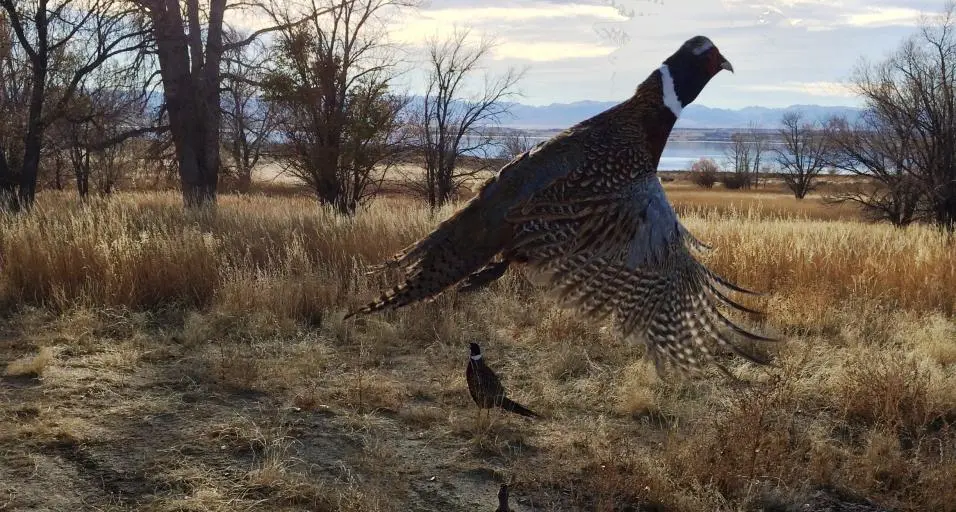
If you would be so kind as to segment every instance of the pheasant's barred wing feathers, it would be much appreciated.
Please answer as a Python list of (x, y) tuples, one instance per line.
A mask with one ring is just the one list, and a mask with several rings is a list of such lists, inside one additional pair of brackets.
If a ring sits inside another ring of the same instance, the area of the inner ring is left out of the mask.
[(411, 303), (429, 299), (484, 267), (508, 244), (513, 233), (513, 225), (506, 220), (508, 212), (557, 180), (570, 174), (584, 163), (582, 154), (578, 149), (582, 143), (581, 138), (588, 135), (588, 124), (583, 124), (566, 131), (516, 158), (485, 183), (479, 193), (460, 210), (437, 226), (429, 235), (401, 251), (382, 267), (401, 267), (405, 273), (405, 281), (383, 295), (376, 301), (346, 316), (400, 307)]
[(696, 260), (691, 251), (702, 245), (681, 226), (656, 177), (652, 176), (638, 182), (629, 190), (616, 197), (602, 196), (591, 202), (579, 199), (567, 203), (562, 211), (556, 203), (535, 206), (533, 212), (552, 211), (545, 221), (527, 221), (515, 242), (519, 252), (535, 267), (548, 276), (562, 303), (600, 319), (614, 313), (624, 336), (646, 342), (651, 357), (659, 367), (667, 360), (684, 370), (697, 369), (714, 360), (716, 349), (729, 350), (751, 361), (763, 363), (762, 359), (745, 351), (736, 342), (736, 337), (757, 340), (771, 339), (743, 330), (720, 312), (718, 305), (750, 313), (755, 311), (730, 299), (723, 290), (746, 291), (728, 282)]

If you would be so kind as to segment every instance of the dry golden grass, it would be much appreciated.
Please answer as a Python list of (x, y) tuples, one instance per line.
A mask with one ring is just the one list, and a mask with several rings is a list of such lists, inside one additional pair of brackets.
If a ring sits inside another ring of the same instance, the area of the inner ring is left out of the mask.
[[(778, 368), (758, 368), (728, 359), (729, 369), (751, 384), (737, 387), (715, 375), (691, 381), (659, 376), (641, 359), (643, 348), (623, 345), (612, 329), (563, 310), (513, 272), (485, 292), (466, 296), (449, 293), (430, 303), (344, 323), (342, 315), (395, 281), (396, 275), (366, 275), (364, 270), (426, 233), (440, 218), (399, 197), (377, 203), (354, 219), (339, 218), (304, 198), (222, 197), (217, 211), (186, 213), (175, 194), (127, 194), (85, 205), (58, 194), (44, 194), (32, 214), (0, 218), (0, 304), (6, 304), (16, 343), (0, 352), (11, 359), (34, 354), (39, 346), (57, 349), (57, 364), (44, 375), (37, 413), (6, 406), (0, 410), (0, 430), (13, 426), (0, 441), (30, 447), (65, 435), (44, 408), (55, 410), (59, 423), (84, 425), (69, 437), (78, 446), (105, 435), (131, 431), (134, 417), (164, 414), (180, 402), (196, 403), (204, 415), (183, 417), (176, 456), (156, 463), (139, 499), (158, 509), (224, 510), (256, 503), (258, 509), (381, 510), (494, 508), (495, 480), (517, 479), (512, 491), (539, 509), (615, 510), (639, 506), (678, 510), (798, 509), (823, 488), (899, 510), (956, 510), (956, 269), (954, 240), (929, 227), (898, 228), (858, 222), (850, 209), (831, 210), (815, 198), (799, 202), (771, 192), (698, 191), (669, 187), (689, 230), (716, 249), (705, 257), (714, 269), (744, 286), (770, 293), (753, 303), (769, 312), (761, 327), (788, 340), (772, 349)], [(514, 398), (549, 417), (535, 424), (492, 412), (490, 424), (479, 426), (462, 377), (470, 341), (479, 341)], [(250, 408), (239, 401), (248, 392), (284, 411), (247, 420)], [(90, 394), (92, 402), (72, 403), (77, 393)], [(0, 388), (9, 397), (30, 391)]]
[(12, 377), (40, 377), (53, 359), (53, 351), (48, 347), (41, 347), (39, 351), (36, 355), (24, 357), (8, 363), (4, 373), (4, 375)]

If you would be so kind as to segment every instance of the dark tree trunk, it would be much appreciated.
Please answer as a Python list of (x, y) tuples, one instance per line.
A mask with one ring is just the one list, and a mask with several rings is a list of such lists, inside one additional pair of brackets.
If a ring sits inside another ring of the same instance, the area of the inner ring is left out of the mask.
[(31, 209), (35, 198), (38, 172), (42, 148), (44, 99), (49, 57), (48, 44), (48, 26), (46, 2), (41, 1), (36, 11), (37, 50), (35, 55), (31, 56), (32, 64), (32, 87), (29, 106), (27, 132), (24, 138), (24, 155), (20, 171), (17, 195), (17, 209)]
[(62, 191), (64, 187), (63, 180), (63, 162), (61, 156), (55, 156), (54, 159), (54, 188), (59, 191)]
[(952, 183), (942, 191), (943, 197), (937, 200), (936, 222), (945, 229), (950, 232), (956, 231), (956, 183)]
[(84, 151), (81, 155), (79, 155), (75, 163), (75, 169), (78, 195), (83, 199), (86, 199), (89, 194), (89, 181), (91, 170), (90, 155), (88, 151)]
[(251, 172), (245, 171), (244, 170), (239, 172), (238, 177), (237, 187), (239, 192), (244, 194), (249, 192), (251, 188)]
[[(219, 66), (222, 50), (222, 12), (225, 0), (212, 0), (205, 58), (197, 50), (190, 55), (189, 41), (184, 31), (184, 21), (177, 1), (167, 0), (160, 8), (151, 10), (157, 41), (157, 51), (172, 135), (179, 171), (184, 202), (187, 208), (215, 204), (220, 163), (219, 144)], [(201, 42), (192, 40), (194, 51)], [(188, 37), (199, 38), (198, 32)]]
[(88, 197), (89, 193), (89, 177), (88, 172), (85, 171), (78, 173), (76, 177), (77, 185), (77, 190), (80, 197), (84, 199)]
[(4, 150), (4, 148), (0, 148), (0, 209), (7, 208), (15, 212), (16, 208), (16, 197), (17, 179), (7, 160)]
[[(193, 138), (185, 137), (177, 138), (174, 134), (174, 141), (178, 164), (184, 203), (188, 207), (197, 207), (215, 204), (218, 179), (218, 165), (211, 168), (207, 165), (211, 158), (218, 158), (218, 147), (210, 148), (204, 143), (201, 127), (194, 128), (184, 128), (179, 131), (186, 134), (195, 134)], [(207, 155), (207, 152), (216, 152), (215, 156)]]

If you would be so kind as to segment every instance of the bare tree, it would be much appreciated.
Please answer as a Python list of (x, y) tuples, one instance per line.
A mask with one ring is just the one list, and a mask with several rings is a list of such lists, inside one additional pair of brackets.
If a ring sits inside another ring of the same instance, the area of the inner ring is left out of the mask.
[[(227, 164), (222, 167), (236, 178), (238, 190), (242, 192), (248, 192), (251, 184), (253, 170), (262, 158), (264, 149), (271, 143), (272, 136), (276, 133), (276, 116), (271, 102), (266, 102), (260, 85), (262, 80), (263, 66), (268, 54), (260, 44), (251, 44), (247, 46), (236, 47), (226, 55), (223, 77), (223, 85), (222, 108), (224, 120), (221, 131), (222, 142), (226, 150)], [(229, 32), (228, 39), (237, 41), (245, 38), (235, 32)]]
[(753, 152), (753, 145), (749, 133), (743, 132), (732, 133), (730, 142), (725, 150), (725, 158), (731, 170), (734, 174), (732, 178), (725, 179), (725, 185), (729, 188), (749, 188), (751, 183), (750, 174), (752, 166)]
[(755, 187), (759, 186), (759, 178), (761, 171), (767, 166), (763, 156), (770, 150), (770, 136), (755, 122), (750, 122), (747, 133), (749, 137), (751, 148), (750, 147), (751, 165), (749, 175), (751, 184)]
[[(16, 196), (8, 196), (9, 205), (14, 209), (31, 206), (34, 200), (45, 130), (63, 110), (86, 76), (108, 61), (122, 55), (139, 51), (143, 45), (143, 37), (146, 32), (135, 10), (128, 8), (118, 0), (93, 0), (81, 8), (71, 0), (37, 0), (34, 4), (12, 0), (0, 0), (0, 6), (4, 11), (17, 42), (27, 56), (30, 72), (30, 91), (23, 146), (23, 153), (19, 173)], [(65, 54), (71, 62), (63, 82), (55, 91), (49, 87), (55, 60)]]
[(827, 198), (836, 202), (852, 202), (860, 205), (869, 216), (876, 220), (886, 220), (897, 226), (904, 226), (921, 217), (922, 189), (916, 179), (917, 173), (910, 155), (914, 132), (911, 126), (903, 126), (887, 123), (877, 111), (869, 110), (863, 114), (858, 122), (852, 125), (844, 118), (833, 118), (827, 124), (827, 132), (831, 149), (828, 165), (845, 172), (867, 178), (864, 182), (851, 185)]
[[(227, 8), (227, 0), (210, 0), (207, 6), (199, 0), (132, 0), (144, 9), (150, 19), (169, 124), (185, 206), (201, 206), (215, 203), (221, 159), (220, 152), (220, 134), (222, 114), (220, 103), (221, 69), (223, 55), (231, 50), (251, 43), (264, 34), (308, 22), (306, 18), (257, 30), (244, 39), (232, 42), (224, 42), (224, 19)], [(246, 2), (236, 0), (234, 7), (263, 7), (259, 2)]]
[(26, 106), (31, 93), (31, 83), (27, 57), (15, 40), (15, 36), (4, 11), (0, 9), (0, 207), (11, 204), (15, 200), (23, 152), (23, 142), (22, 129), (26, 124), (27, 110)]
[(827, 140), (819, 123), (810, 121), (804, 121), (801, 113), (795, 111), (784, 114), (781, 121), (782, 127), (779, 131), (783, 146), (775, 149), (777, 163), (780, 169), (782, 179), (797, 199), (801, 199), (814, 189), (816, 179), (825, 169), (828, 159), (828, 153)]
[(485, 76), (482, 87), (475, 93), (469, 93), (467, 83), (477, 74), (482, 59), (488, 56), (493, 47), (492, 42), (486, 39), (470, 45), (468, 31), (458, 31), (446, 41), (432, 40), (429, 45), (428, 64), (429, 73), (424, 96), (416, 114), (415, 125), (419, 147), (424, 158), (424, 175), (416, 188), (423, 194), (433, 209), (447, 202), (461, 185), (479, 171), (460, 169), (459, 162), (463, 155), (487, 156), (496, 143), (490, 131), (510, 109), (508, 99), (516, 94), (516, 86), (523, 74), (513, 69), (497, 77)]
[(732, 183), (730, 188), (748, 188), (758, 185), (761, 168), (767, 164), (764, 157), (769, 148), (769, 136), (755, 122), (751, 122), (748, 126), (747, 130), (733, 133), (729, 144), (725, 150), (724, 158), (734, 175), (731, 179)]
[(148, 95), (141, 85), (142, 76), (136, 68), (119, 62), (107, 62), (84, 78), (58, 118), (49, 126), (50, 144), (54, 151), (54, 163), (58, 164), (61, 159), (70, 164), (79, 195), (84, 198), (89, 194), (91, 180), (95, 182), (99, 191), (103, 193), (110, 193), (121, 176), (125, 165), (121, 165), (124, 155), (123, 146), (127, 140), (150, 133), (162, 132), (166, 127), (158, 124), (149, 111)]
[[(279, 127), (288, 148), (288, 172), (308, 185), (321, 203), (329, 205), (340, 213), (351, 214), (374, 193), (402, 147), (402, 113), (407, 102), (404, 97), (390, 92), (389, 87), (395, 75), (393, 54), (385, 45), (382, 32), (386, 16), (405, 4), (390, 0), (351, 0), (320, 14), (326, 8), (313, 2), (308, 6), (305, 15), (313, 21), (280, 31), (274, 68), (266, 85), (269, 98), (277, 107)], [(274, 20), (280, 24), (294, 16), (287, 10), (273, 12)]]
[(534, 146), (532, 139), (524, 131), (512, 129), (505, 131), (499, 135), (499, 143), (500, 147), (497, 158), (509, 161), (526, 152)]
[[(857, 154), (851, 156), (858, 164), (869, 169), (877, 181), (893, 190), (908, 197), (915, 192), (925, 202), (927, 219), (950, 231), (956, 230), (956, 76), (953, 72), (956, 61), (956, 4), (950, 3), (940, 15), (922, 20), (920, 29), (883, 63), (861, 65), (853, 79), (854, 85), (865, 101), (869, 129), (875, 129), (878, 133), (854, 142)], [(910, 208), (909, 199), (904, 199), (904, 212)], [(886, 173), (878, 168), (886, 161)]]

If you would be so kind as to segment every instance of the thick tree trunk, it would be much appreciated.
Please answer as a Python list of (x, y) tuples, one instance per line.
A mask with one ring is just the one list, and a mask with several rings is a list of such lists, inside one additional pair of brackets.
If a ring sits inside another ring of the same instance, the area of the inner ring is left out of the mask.
[[(42, 131), (39, 125), (39, 119), (31, 120), (25, 140), (25, 150), (23, 163), (20, 174), (17, 195), (18, 207), (29, 210), (34, 204), (42, 144)], [(31, 105), (31, 118), (33, 115), (33, 109)]]
[(24, 154), (19, 175), (17, 195), (15, 209), (30, 209), (34, 203), (42, 147), (43, 129), (43, 112), (46, 80), (48, 72), (49, 51), (48, 46), (48, 25), (46, 1), (41, 1), (38, 5), (34, 22), (36, 27), (37, 37), (37, 45), (35, 54), (30, 56), (32, 71), (32, 87), (29, 106), (27, 126), (27, 132), (24, 138)]
[(947, 231), (952, 232), (956, 231), (956, 183), (952, 183), (947, 189), (943, 191), (944, 197), (940, 198), (937, 203), (936, 222)]
[[(185, 206), (190, 207), (196, 207), (215, 204), (218, 179), (218, 144), (208, 148), (204, 134), (206, 129), (198, 119), (192, 120), (181, 114), (175, 115), (179, 120), (174, 123), (172, 109), (170, 110), (171, 127), (180, 176), (182, 193)], [(208, 167), (211, 161), (216, 162), (212, 168)], [(167, 98), (168, 103), (173, 99)]]
[(244, 169), (238, 171), (237, 189), (239, 193), (245, 194), (249, 192), (251, 188), (251, 171)]
[[(185, 206), (194, 207), (215, 204), (220, 163), (219, 144), (219, 68), (222, 48), (221, 36), (223, 0), (214, 0), (211, 7), (209, 29), (207, 37), (207, 53), (203, 63), (201, 53), (194, 51), (190, 56), (189, 41), (184, 32), (184, 21), (177, 1), (167, 0), (165, 9), (151, 11), (157, 39), (157, 49), (171, 132), (176, 154)], [(201, 45), (197, 33), (189, 36), (197, 39), (192, 41), (194, 50)]]

